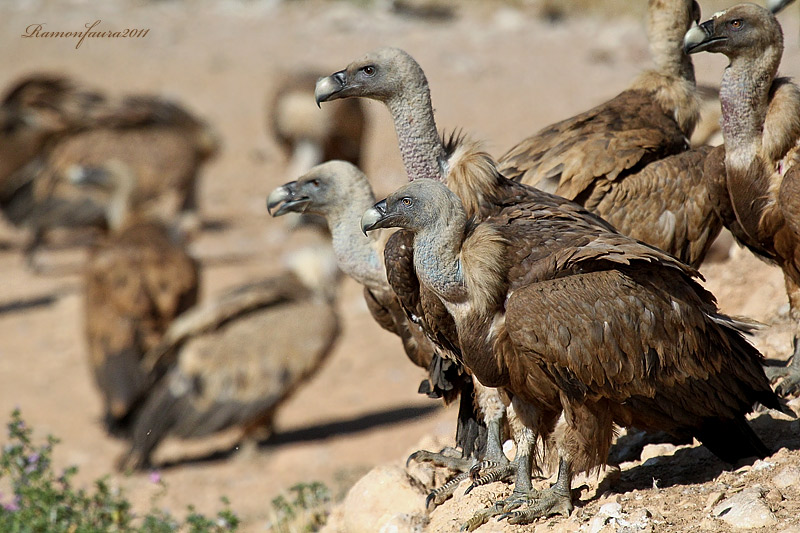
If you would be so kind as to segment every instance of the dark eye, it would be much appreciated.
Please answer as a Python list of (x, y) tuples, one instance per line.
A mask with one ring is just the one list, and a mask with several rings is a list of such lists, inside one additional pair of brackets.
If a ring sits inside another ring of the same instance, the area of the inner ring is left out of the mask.
[(729, 25), (732, 29), (737, 30), (741, 29), (744, 25), (744, 21), (741, 19), (735, 19), (731, 21), (730, 20)]
[(314, 187), (319, 187), (320, 184), (319, 181), (320, 180), (314, 179), (310, 181), (310, 184)]
[(366, 66), (361, 69), (364, 74), (369, 77), (371, 77), (375, 74), (376, 70), (377, 69), (373, 66)]
[(407, 207), (410, 207), (413, 203), (411, 199), (412, 198), (405, 197), (401, 199), (402, 204)]

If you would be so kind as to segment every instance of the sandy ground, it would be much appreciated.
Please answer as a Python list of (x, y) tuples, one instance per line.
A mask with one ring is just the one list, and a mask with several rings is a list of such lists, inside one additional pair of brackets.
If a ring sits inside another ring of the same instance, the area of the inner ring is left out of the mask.
[[(238, 284), (267, 275), (279, 268), (281, 252), (293, 247), (280, 222), (268, 218), (263, 204), (268, 191), (293, 177), (284, 175), (282, 155), (266, 131), (265, 104), (281, 70), (311, 64), (333, 72), (367, 50), (383, 45), (401, 46), (417, 58), (428, 74), (440, 128), (464, 128), (498, 156), (530, 132), (617, 94), (649, 63), (642, 21), (633, 16), (612, 20), (579, 16), (555, 25), (537, 18), (535, 6), (469, 3), (448, 23), (402, 18), (379, 6), (367, 11), (352, 3), (217, 1), (202, 9), (177, 2), (109, 2), (20, 0), (0, 5), (0, 88), (24, 74), (39, 70), (65, 73), (113, 94), (149, 92), (174, 97), (217, 127), (225, 149), (203, 172), (201, 190), (201, 213), (221, 229), (201, 234), (192, 249), (204, 266), (204, 297)], [(345, 329), (329, 362), (279, 413), (274, 437), (258, 449), (236, 454), (234, 433), (197, 444), (168, 443), (155, 458), (173, 465), (160, 471), (169, 489), (158, 504), (178, 513), (190, 502), (211, 514), (224, 494), (244, 521), (244, 531), (264, 531), (269, 501), (281, 490), (300, 481), (322, 480), (334, 488), (346, 486), (372, 466), (402, 457), (424, 436), (447, 438), (453, 434), (455, 412), (415, 393), (422, 373), (407, 362), (397, 341), (372, 323), (357, 285), (345, 282), (339, 302)], [(40, 257), (48, 272), (38, 276), (25, 269), (20, 253), (13, 246), (0, 249), (0, 307), (43, 298), (51, 303), (0, 312), (0, 419), (18, 405), (41, 436), (50, 432), (63, 440), (56, 453), (57, 465), (78, 465), (82, 484), (109, 473), (125, 445), (106, 436), (99, 422), (101, 407), (85, 361), (82, 316), (81, 249), (49, 249)], [(745, 315), (775, 326), (758, 335), (756, 342), (768, 357), (784, 358), (789, 348), (785, 293), (780, 272), (741, 252), (726, 262), (702, 267), (725, 312)], [(388, 115), (376, 104), (369, 104), (371, 122), (366, 169), (380, 195), (405, 181)], [(49, 30), (77, 30), (96, 19), (106, 28), (150, 28), (146, 38), (85, 41), (77, 50), (72, 40), (22, 39), (27, 25), (44, 22)], [(143, 510), (159, 490), (146, 475), (110, 475)], [(783, 73), (798, 74), (798, 16), (793, 9), (781, 16), (787, 38)], [(696, 60), (699, 82), (715, 83), (725, 63), (723, 58), (700, 54)], [(11, 227), (1, 226), (1, 242), (18, 242), (21, 236)], [(800, 456), (792, 449), (786, 459), (800, 465)]]

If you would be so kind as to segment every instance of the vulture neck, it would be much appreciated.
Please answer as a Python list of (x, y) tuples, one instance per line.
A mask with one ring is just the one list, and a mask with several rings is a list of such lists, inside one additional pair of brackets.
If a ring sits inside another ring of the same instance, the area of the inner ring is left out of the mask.
[(371, 232), (367, 238), (360, 231), (359, 221), (361, 214), (372, 206), (374, 202), (372, 195), (362, 198), (353, 198), (343, 209), (327, 214), (328, 223), (332, 238), (332, 243), (338, 264), (343, 272), (354, 279), (360, 284), (372, 290), (385, 290), (388, 286), (386, 274), (380, 251), (379, 240), (380, 232)]
[(696, 95), (695, 73), (691, 57), (683, 52), (683, 38), (686, 31), (691, 27), (692, 21), (685, 1), (673, 2), (673, 9), (665, 9), (663, 4), (651, 0), (648, 14), (647, 31), (651, 55), (655, 68), (641, 73), (631, 88), (652, 93), (655, 100), (666, 115), (673, 117), (684, 134), (690, 136), (699, 118), (699, 106)]
[(782, 44), (770, 46), (756, 58), (741, 56), (734, 57), (724, 72), (720, 88), (720, 98), (722, 109), (722, 128), (726, 151), (726, 164), (741, 169), (746, 169), (761, 150), (764, 124), (769, 105), (769, 94), (782, 54)]
[(440, 217), (435, 223), (416, 234), (414, 242), (414, 266), (421, 283), (427, 286), (448, 303), (463, 303), (468, 299), (468, 294), (460, 255), (466, 222), (466, 216), (463, 211), (454, 216)]
[(398, 138), (400, 151), (409, 181), (421, 178), (434, 179), (440, 181), (444, 180), (443, 166), (446, 156), (441, 139), (437, 132), (427, 80), (419, 83), (411, 84), (402, 93), (387, 100), (386, 104), (392, 116)]
[(131, 221), (132, 217), (133, 201), (133, 195), (135, 191), (135, 178), (130, 170), (126, 169), (124, 170), (114, 171), (114, 178), (115, 182), (111, 197), (107, 206), (107, 221), (111, 232), (118, 232), (125, 228)]

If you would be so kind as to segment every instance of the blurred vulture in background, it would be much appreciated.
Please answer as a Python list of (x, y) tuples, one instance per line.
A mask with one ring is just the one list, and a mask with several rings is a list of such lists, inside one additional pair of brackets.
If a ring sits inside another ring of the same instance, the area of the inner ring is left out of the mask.
[(88, 192), (74, 185), (75, 176), (87, 169), (103, 167), (107, 161), (115, 160), (127, 165), (137, 177), (137, 184), (132, 196), (139, 209), (155, 212), (165, 219), (180, 214), (184, 215), (187, 227), (196, 227), (196, 188), (199, 169), (218, 149), (218, 138), (208, 126), (175, 103), (148, 96), (126, 97), (117, 101), (80, 87), (65, 77), (34, 75), (19, 82), (9, 91), (0, 106), (0, 205), (5, 215), (13, 224), (30, 228), (34, 235), (28, 250), (35, 248), (48, 230), (57, 227), (107, 227), (104, 207), (108, 196), (96, 191)]
[(118, 464), (121, 469), (141, 469), (150, 465), (152, 452), (165, 437), (172, 436), (186, 439), (202, 437), (233, 427), (242, 427), (246, 438), (261, 430), (271, 430), (276, 410), (305, 381), (314, 374), (330, 353), (339, 333), (339, 321), (334, 302), (340, 275), (328, 245), (301, 250), (292, 256), (286, 271), (271, 278), (234, 289), (185, 313), (173, 322), (159, 345), (147, 354), (145, 365), (155, 376), (162, 376), (150, 392), (133, 424), (131, 435), (131, 448)]
[(92, 249), (85, 268), (85, 326), (90, 365), (105, 406), (105, 422), (109, 432), (120, 436), (125, 434), (133, 416), (152, 384), (152, 378), (142, 365), (145, 352), (157, 345), (170, 323), (181, 313), (195, 304), (198, 298), (199, 270), (197, 263), (188, 255), (182, 243), (166, 226), (137, 212), (132, 196), (136, 186), (134, 173), (123, 162), (111, 161), (105, 167), (87, 170), (74, 178), (77, 186), (104, 190), (110, 194), (110, 201), (106, 204), (110, 233), (104, 241)]
[(777, 390), (782, 393), (797, 393), (800, 389), (800, 89), (787, 78), (776, 77), (783, 50), (783, 34), (779, 23), (769, 11), (753, 4), (741, 4), (716, 14), (709, 20), (686, 33), (685, 46), (689, 53), (705, 51), (725, 54), (730, 61), (723, 74), (720, 89), (724, 145), (716, 149), (706, 163), (706, 173), (715, 207), (724, 223), (738, 241), (759, 257), (783, 269), (794, 331), (792, 360), (789, 367), (771, 373), (784, 377)]
[[(287, 160), (285, 175), (289, 180), (304, 174), (313, 167), (326, 161), (342, 160), (359, 167), (363, 165), (366, 139), (367, 118), (363, 103), (357, 100), (343, 101), (321, 109), (315, 104), (314, 93), (316, 81), (324, 74), (315, 70), (306, 69), (285, 73), (268, 104), (267, 115), (268, 129), (284, 153)], [(287, 217), (289, 226), (311, 225), (324, 231), (327, 226), (317, 215), (306, 213), (292, 213)]]
[(689, 139), (699, 117), (694, 70), (690, 57), (683, 52), (683, 35), (700, 17), (700, 6), (693, 0), (649, 0), (647, 26), (651, 53), (656, 68), (641, 73), (631, 87), (610, 100), (588, 111), (546, 127), (517, 145), (498, 160), (498, 168), (505, 177), (538, 187), (575, 201), (608, 221), (620, 231), (668, 252), (689, 264), (699, 266), (723, 226), (710, 203), (703, 179), (703, 163), (711, 148), (705, 147), (689, 150)]
[(356, 100), (342, 102), (320, 109), (314, 103), (314, 92), (316, 80), (325, 74), (311, 71), (297, 71), (284, 76), (268, 106), (268, 122), (270, 131), (286, 155), (288, 162), (286, 174), (290, 176), (302, 175), (316, 165), (328, 160), (343, 160), (362, 167), (366, 126), (366, 114), (363, 104)]

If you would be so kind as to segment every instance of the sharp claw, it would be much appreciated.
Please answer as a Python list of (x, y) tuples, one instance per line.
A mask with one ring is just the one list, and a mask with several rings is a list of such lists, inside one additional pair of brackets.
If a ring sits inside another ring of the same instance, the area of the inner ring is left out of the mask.
[(412, 460), (416, 461), (419, 456), (421, 455), (421, 451), (416, 451), (409, 456), (406, 461), (406, 468), (408, 468)]
[(478, 486), (473, 483), (465, 490), (465, 495), (469, 494), (474, 488)]
[(431, 511), (436, 508), (435, 496), (436, 496), (434, 492), (430, 492), (425, 501), (425, 506), (427, 511)]

